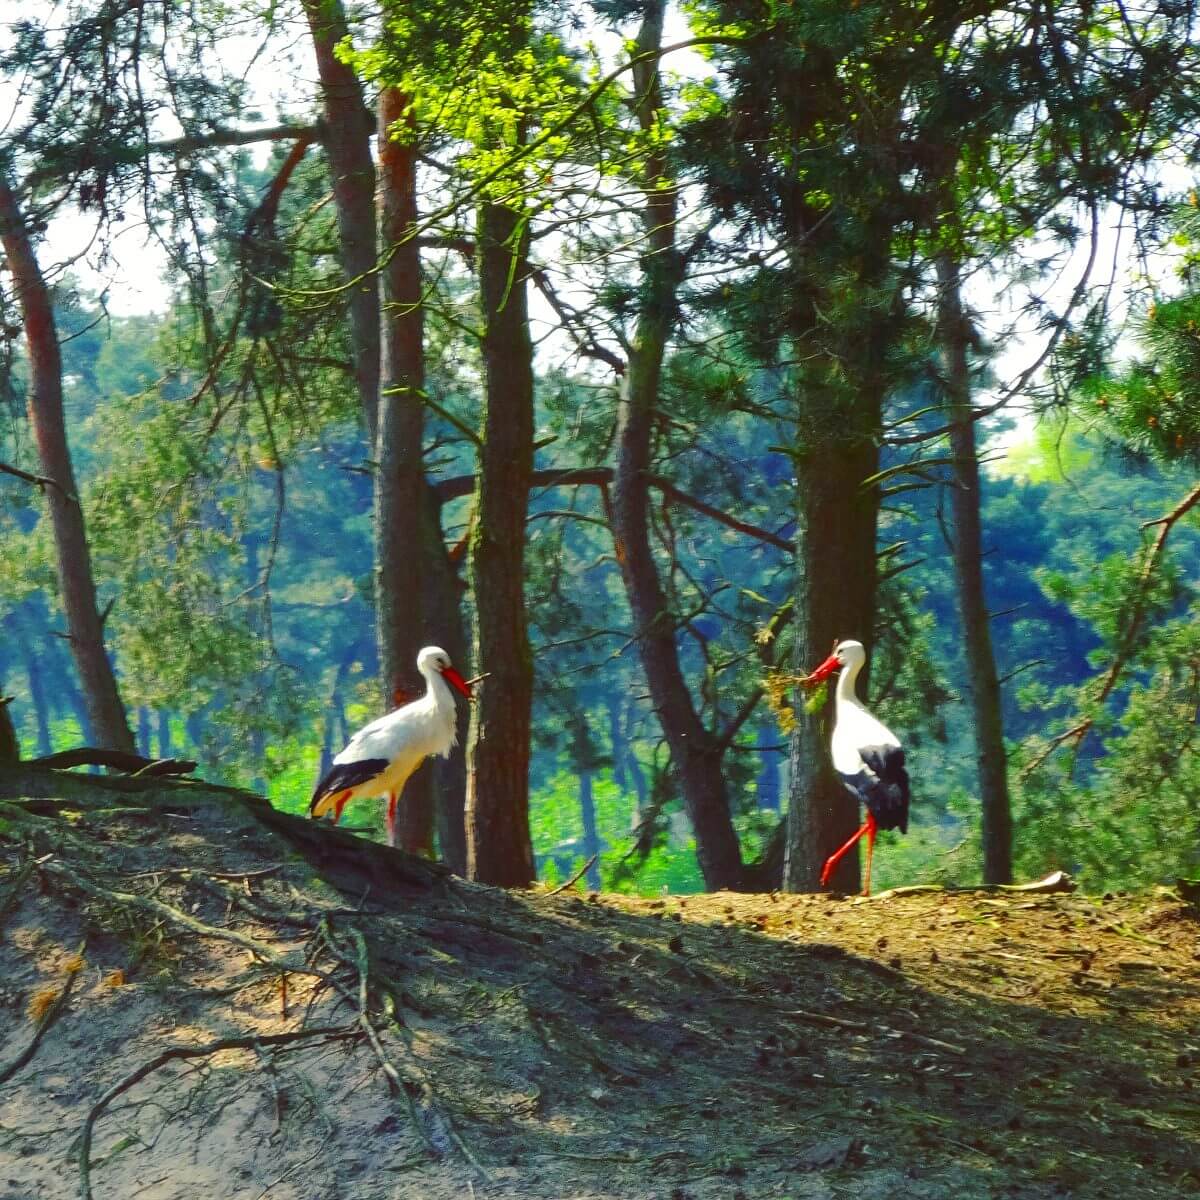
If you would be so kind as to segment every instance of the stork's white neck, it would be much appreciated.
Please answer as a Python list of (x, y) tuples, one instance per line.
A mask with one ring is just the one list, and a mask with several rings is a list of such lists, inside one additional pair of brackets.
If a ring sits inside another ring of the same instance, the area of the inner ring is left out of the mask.
[(838, 709), (848, 706), (865, 710), (865, 706), (858, 698), (856, 692), (857, 679), (862, 666), (862, 662), (853, 662), (842, 669), (838, 676), (836, 688), (836, 702)]
[(421, 670), (426, 680), (427, 686), (424, 701), (432, 708), (444, 711), (448, 709), (456, 715), (456, 708), (454, 698), (449, 685), (440, 671), (435, 668), (426, 668)]

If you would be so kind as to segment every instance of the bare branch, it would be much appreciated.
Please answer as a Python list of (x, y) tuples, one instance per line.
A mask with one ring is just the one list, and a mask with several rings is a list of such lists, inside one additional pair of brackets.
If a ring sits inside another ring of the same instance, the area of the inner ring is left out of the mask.
[[(767, 544), (789, 552), (794, 551), (794, 543), (768, 530), (738, 519), (684, 491), (663, 476), (651, 474), (648, 478), (649, 485), (658, 490), (663, 496), (703, 514), (718, 522)], [(604, 490), (613, 482), (613, 470), (607, 466), (534, 470), (530, 485), (537, 487), (576, 486), (596, 486)], [(437, 483), (434, 490), (442, 503), (471, 494), (476, 483), (473, 474), (448, 478)]]
[(69, 500), (77, 504), (79, 499), (63, 488), (55, 479), (31, 473), (7, 463), (0, 462), (0, 472), (16, 477), (38, 487), (44, 492), (46, 487), (53, 487)]

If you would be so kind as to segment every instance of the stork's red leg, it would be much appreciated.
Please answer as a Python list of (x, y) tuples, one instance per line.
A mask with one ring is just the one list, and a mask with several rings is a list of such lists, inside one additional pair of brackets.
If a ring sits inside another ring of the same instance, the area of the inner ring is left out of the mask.
[(389, 846), (395, 847), (397, 834), (396, 823), (398, 796), (395, 792), (389, 794), (389, 799), (386, 818), (387, 840)]
[(868, 831), (873, 829), (874, 825), (873, 819), (868, 813), (868, 819), (847, 842), (828, 858), (822, 870), (820, 881), (822, 887), (827, 886), (830, 877), (837, 864), (841, 859)]
[(864, 896), (870, 896), (871, 869), (874, 845), (877, 832), (877, 825), (873, 814), (869, 810), (865, 825), (868, 846), (867, 851), (867, 857)]
[(344, 809), (352, 793), (352, 789), (343, 792), (335, 802), (333, 823), (336, 825), (340, 820)]

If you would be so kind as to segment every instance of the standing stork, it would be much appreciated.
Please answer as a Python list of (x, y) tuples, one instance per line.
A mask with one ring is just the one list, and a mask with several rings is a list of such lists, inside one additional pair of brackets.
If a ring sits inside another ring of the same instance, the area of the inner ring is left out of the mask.
[(841, 671), (836, 686), (835, 723), (831, 740), (832, 764), (843, 786), (866, 807), (866, 820), (856, 833), (825, 862), (819, 882), (824, 888), (838, 862), (866, 834), (868, 846), (864, 895), (869, 895), (872, 855), (878, 829), (907, 831), (910, 796), (909, 778), (905, 766), (905, 753), (895, 735), (865, 708), (856, 695), (857, 677), (866, 660), (866, 651), (859, 641), (845, 640), (838, 643), (830, 656), (800, 682), (813, 687), (836, 671)]
[(445, 650), (432, 646), (420, 650), (416, 666), (428, 684), (425, 695), (364, 726), (334, 759), (330, 770), (315, 787), (310, 806), (310, 817), (319, 818), (332, 811), (335, 825), (351, 798), (388, 796), (387, 821), (388, 845), (396, 846), (396, 820), (398, 799), (409, 778), (425, 758), (436, 753), (446, 757), (457, 740), (455, 699), (450, 686), (470, 700), (471, 688), (451, 664)]

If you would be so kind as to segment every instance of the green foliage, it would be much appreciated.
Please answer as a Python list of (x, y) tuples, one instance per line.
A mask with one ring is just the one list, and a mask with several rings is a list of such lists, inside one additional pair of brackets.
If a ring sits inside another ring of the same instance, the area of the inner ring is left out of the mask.
[(554, 31), (536, 29), (530, 5), (457, 1), (449, 4), (387, 4), (384, 13), (384, 36), (375, 46), (356, 52), (346, 47), (345, 56), (367, 80), (399, 90), (408, 100), (403, 126), (392, 131), (393, 138), (424, 140), (449, 138), (456, 149), (456, 169), (476, 182), (479, 195), (512, 207), (546, 187), (555, 164), (580, 157), (579, 130), (569, 126), (585, 85), (574, 58)]

